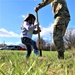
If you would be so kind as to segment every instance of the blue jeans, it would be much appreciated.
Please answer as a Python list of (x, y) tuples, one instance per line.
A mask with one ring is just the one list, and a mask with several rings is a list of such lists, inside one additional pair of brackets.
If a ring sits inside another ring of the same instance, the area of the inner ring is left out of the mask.
[[(24, 45), (25, 43), (25, 45), (27, 49), (27, 53), (26, 57), (29, 57), (31, 53), (32, 49), (33, 46), (34, 52), (35, 53), (37, 54), (38, 53), (38, 49), (36, 45), (36, 42), (35, 41), (31, 39), (26, 37), (22, 37), (21, 40)], [(31, 46), (32, 46), (32, 47), (31, 48)]]

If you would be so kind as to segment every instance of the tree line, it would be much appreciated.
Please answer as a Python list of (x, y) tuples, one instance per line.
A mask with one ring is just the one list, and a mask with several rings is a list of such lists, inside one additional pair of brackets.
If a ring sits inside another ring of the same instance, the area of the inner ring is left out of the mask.
[[(66, 50), (68, 50), (74, 48), (75, 48), (75, 31), (74, 33), (75, 29), (70, 29), (72, 28), (68, 29), (67, 29), (65, 34), (63, 38), (64, 38), (64, 45)], [(56, 51), (56, 48), (54, 44), (55, 43), (47, 42), (42, 38), (41, 37), (42, 49), (42, 50), (49, 51)], [(38, 39), (36, 42), (38, 43)]]

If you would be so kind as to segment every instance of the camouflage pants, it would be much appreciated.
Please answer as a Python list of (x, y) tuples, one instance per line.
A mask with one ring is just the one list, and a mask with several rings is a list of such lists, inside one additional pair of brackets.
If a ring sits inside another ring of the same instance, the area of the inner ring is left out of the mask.
[(65, 48), (64, 50), (64, 42), (63, 37), (65, 33), (67, 27), (70, 20), (70, 18), (65, 17), (61, 17), (60, 16), (56, 17), (56, 18), (54, 22), (54, 26), (53, 37), (54, 43), (57, 49), (57, 51), (59, 51), (64, 52)]

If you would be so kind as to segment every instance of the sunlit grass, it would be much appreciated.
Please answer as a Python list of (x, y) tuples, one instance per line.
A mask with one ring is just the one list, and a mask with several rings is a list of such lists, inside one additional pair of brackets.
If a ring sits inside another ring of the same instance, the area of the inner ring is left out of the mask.
[(75, 75), (75, 56), (73, 55), (74, 51), (74, 50), (69, 51), (65, 52), (65, 59), (63, 60), (59, 60), (57, 57), (57, 52), (53, 51), (54, 52), (50, 51), (43, 51), (43, 58), (38, 58), (38, 57), (33, 55), (33, 52), (31, 55), (29, 59), (26, 59), (25, 57), (26, 51), (10, 51), (2, 50), (4, 51), (0, 51), (0, 75)]

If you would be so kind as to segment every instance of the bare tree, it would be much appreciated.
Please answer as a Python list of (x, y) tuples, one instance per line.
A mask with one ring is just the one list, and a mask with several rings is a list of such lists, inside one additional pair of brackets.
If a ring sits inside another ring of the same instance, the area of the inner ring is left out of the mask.
[(75, 47), (75, 36), (74, 29), (68, 29), (65, 34), (64, 39), (65, 42), (69, 49), (72, 49), (70, 48)]
[[(40, 38), (41, 44), (42, 44), (42, 48), (43, 50), (46, 44), (45, 40), (42, 38)], [(38, 44), (38, 39), (37, 41), (37, 46)]]

